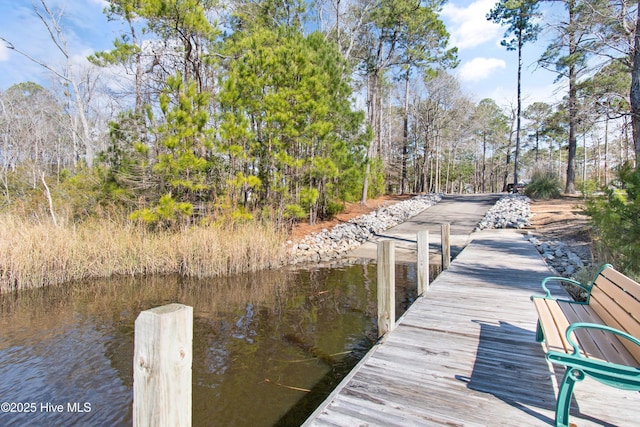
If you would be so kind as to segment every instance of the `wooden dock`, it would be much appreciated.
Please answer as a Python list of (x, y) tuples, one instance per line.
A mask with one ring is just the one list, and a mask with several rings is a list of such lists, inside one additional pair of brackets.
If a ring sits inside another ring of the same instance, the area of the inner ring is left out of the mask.
[[(562, 378), (562, 368), (555, 368), (546, 362), (541, 346), (535, 341), (536, 313), (529, 295), (540, 293), (540, 281), (551, 273), (533, 245), (513, 230), (474, 232), (471, 242), (453, 262), (450, 269), (440, 274), (426, 294), (415, 302), (399, 321), (395, 328), (376, 345), (303, 425), (311, 426), (553, 426), (557, 384)], [(640, 426), (640, 393), (613, 389), (588, 379), (576, 385), (570, 421), (577, 426)]]

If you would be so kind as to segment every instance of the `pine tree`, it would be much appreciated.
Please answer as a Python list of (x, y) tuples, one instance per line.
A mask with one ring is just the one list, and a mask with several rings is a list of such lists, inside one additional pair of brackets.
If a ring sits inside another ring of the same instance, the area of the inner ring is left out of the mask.
[[(518, 56), (517, 81), (517, 90), (516, 137), (514, 161), (514, 187), (518, 183), (521, 119), (522, 104), (521, 95), (522, 51), (525, 43), (535, 41), (539, 32), (539, 26), (535, 23), (535, 19), (538, 15), (537, 10), (539, 2), (536, 0), (500, 0), (487, 16), (488, 19), (494, 22), (509, 25), (501, 44), (509, 51), (517, 51)], [(507, 38), (513, 35), (512, 39)]]

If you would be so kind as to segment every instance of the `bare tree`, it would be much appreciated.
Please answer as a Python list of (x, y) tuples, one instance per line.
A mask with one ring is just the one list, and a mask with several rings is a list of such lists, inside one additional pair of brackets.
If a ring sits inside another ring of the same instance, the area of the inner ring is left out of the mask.
[(343, 56), (348, 63), (353, 63), (354, 57), (362, 47), (359, 43), (361, 35), (365, 30), (365, 23), (373, 9), (375, 8), (378, 0), (321, 0), (316, 3), (318, 8), (317, 13), (321, 31), (325, 33), (329, 39), (334, 40)]
[(46, 28), (55, 47), (63, 56), (65, 60), (65, 69), (57, 69), (53, 66), (33, 57), (28, 53), (20, 49), (8, 40), (2, 38), (8, 48), (13, 50), (46, 69), (72, 89), (67, 92), (70, 100), (69, 106), (74, 116), (70, 123), (84, 151), (84, 157), (87, 165), (91, 166), (95, 155), (95, 151), (91, 135), (91, 130), (87, 116), (87, 106), (84, 100), (83, 91), (80, 86), (73, 61), (61, 23), (61, 19), (64, 14), (63, 10), (52, 11), (44, 0), (40, 0), (40, 6), (33, 2), (34, 11)]
[(19, 166), (27, 166), (31, 171), (31, 186), (35, 187), (40, 179), (41, 172), (51, 172), (67, 166), (73, 158), (73, 154), (69, 150), (65, 153), (61, 152), (60, 141), (68, 139), (68, 133), (63, 125), (64, 116), (62, 107), (57, 101), (53, 93), (39, 85), (28, 82), (14, 85), (0, 95), (2, 103), (3, 142), (2, 153), (2, 166), (5, 177), (9, 169), (15, 170)]

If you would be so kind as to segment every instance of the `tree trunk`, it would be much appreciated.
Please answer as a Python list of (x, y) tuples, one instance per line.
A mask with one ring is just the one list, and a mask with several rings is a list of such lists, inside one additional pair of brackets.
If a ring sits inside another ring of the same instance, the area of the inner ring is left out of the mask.
[(516, 124), (516, 138), (514, 160), (514, 190), (515, 192), (518, 181), (518, 170), (519, 162), (520, 142), (521, 118), (521, 80), (522, 58), (522, 49), (523, 45), (522, 36), (522, 31), (518, 31), (518, 57), (517, 80), (517, 101)]
[(440, 162), (440, 142), (437, 132), (435, 138), (435, 157), (436, 155), (435, 162), (435, 184), (434, 188), (436, 193), (440, 193), (440, 175), (441, 171)]
[[(425, 194), (430, 192), (431, 188), (429, 184), (429, 161), (430, 142), (429, 144), (431, 134), (430, 130), (430, 126), (429, 115), (427, 117), (425, 129), (424, 140), (423, 166), (422, 175), (423, 173), (422, 186), (422, 190)], [(426, 114), (429, 114), (428, 110)]]
[(609, 119), (607, 118), (605, 122), (604, 145), (604, 166), (603, 164), (604, 171), (603, 175), (604, 181), (604, 187), (608, 186), (608, 169), (607, 171), (608, 165), (608, 127)]
[(368, 196), (368, 192), (371, 169), (371, 161), (375, 158), (379, 144), (380, 133), (377, 127), (377, 118), (378, 98), (378, 76), (375, 72), (369, 79), (368, 90), (369, 90), (368, 99), (368, 116), (369, 122), (372, 127), (374, 139), (370, 144), (367, 152), (366, 165), (363, 181), (363, 189), (361, 199), (361, 204), (366, 204)]
[(636, 23), (636, 28), (634, 38), (633, 60), (632, 71), (632, 81), (630, 93), (630, 98), (632, 114), (632, 119), (633, 139), (635, 151), (635, 157), (636, 169), (640, 174), (640, 7), (638, 7), (638, 13)]
[[(577, 119), (577, 73), (575, 64), (572, 62), (569, 68), (569, 142), (567, 164), (567, 172), (565, 192), (569, 194), (575, 194), (575, 177), (577, 138), (576, 139)], [(574, 21), (574, 1), (569, 1), (569, 29), (568, 33), (569, 37), (569, 58), (574, 57), (577, 51), (577, 44), (575, 38), (575, 30), (573, 29)]]
[(481, 184), (481, 192), (485, 194), (486, 186), (485, 188), (486, 166), (486, 144), (487, 146), (486, 137), (486, 132), (483, 132), (483, 146), (482, 163)]
[(405, 90), (404, 109), (403, 132), (402, 162), (401, 181), (401, 194), (405, 194), (406, 187), (407, 173), (408, 140), (408, 132), (409, 110), (409, 70), (405, 77)]
[[(511, 162), (511, 150), (513, 134), (513, 116), (511, 116), (511, 122), (508, 143), (506, 149), (505, 167), (504, 171), (503, 180), (503, 192), (507, 191), (508, 180), (509, 170)], [(513, 114), (513, 111), (510, 112)]]

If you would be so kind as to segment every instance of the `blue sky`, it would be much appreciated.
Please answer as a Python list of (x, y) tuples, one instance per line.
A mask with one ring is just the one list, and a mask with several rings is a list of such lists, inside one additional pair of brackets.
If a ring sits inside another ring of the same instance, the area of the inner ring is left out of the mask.
[[(500, 105), (515, 103), (517, 91), (517, 51), (507, 51), (500, 43), (504, 36), (505, 29), (487, 20), (486, 16), (496, 4), (496, 0), (451, 0), (443, 8), (442, 18), (451, 34), (451, 43), (459, 49), (460, 66), (454, 72), (457, 76), (463, 89), (477, 101), (486, 98), (492, 98)], [(549, 44), (549, 31), (543, 32), (536, 42), (525, 45), (523, 51), (522, 86), (522, 98), (524, 104), (540, 101), (550, 103), (562, 98), (563, 92), (557, 93), (559, 86), (554, 84), (556, 74), (537, 67), (537, 60)], [(558, 12), (552, 9), (541, 10), (544, 14), (541, 20), (554, 21), (550, 14)]]
[[(451, 35), (452, 44), (458, 46), (461, 63), (455, 71), (464, 91), (476, 101), (486, 98), (492, 98), (500, 105), (516, 104), (517, 52), (509, 52), (499, 44), (505, 29), (487, 21), (485, 16), (495, 4), (497, 0), (450, 0), (443, 9), (442, 17)], [(82, 64), (87, 56), (97, 50), (109, 49), (119, 33), (122, 24), (108, 22), (102, 11), (107, 4), (105, 0), (46, 0), (51, 10), (64, 9), (64, 18), (62, 22), (70, 51), (76, 64)], [(0, 0), (0, 35), (30, 55), (57, 68), (62, 69), (63, 57), (53, 44), (42, 23), (34, 12), (31, 0)], [(557, 85), (553, 84), (555, 74), (535, 67), (536, 60), (549, 42), (542, 37), (537, 43), (525, 45), (523, 65), (523, 100), (525, 104), (537, 101), (552, 102), (561, 97), (562, 93), (557, 94)], [(0, 40), (0, 90), (6, 89), (13, 84), (25, 81), (34, 81), (47, 86), (48, 72), (9, 49)]]

